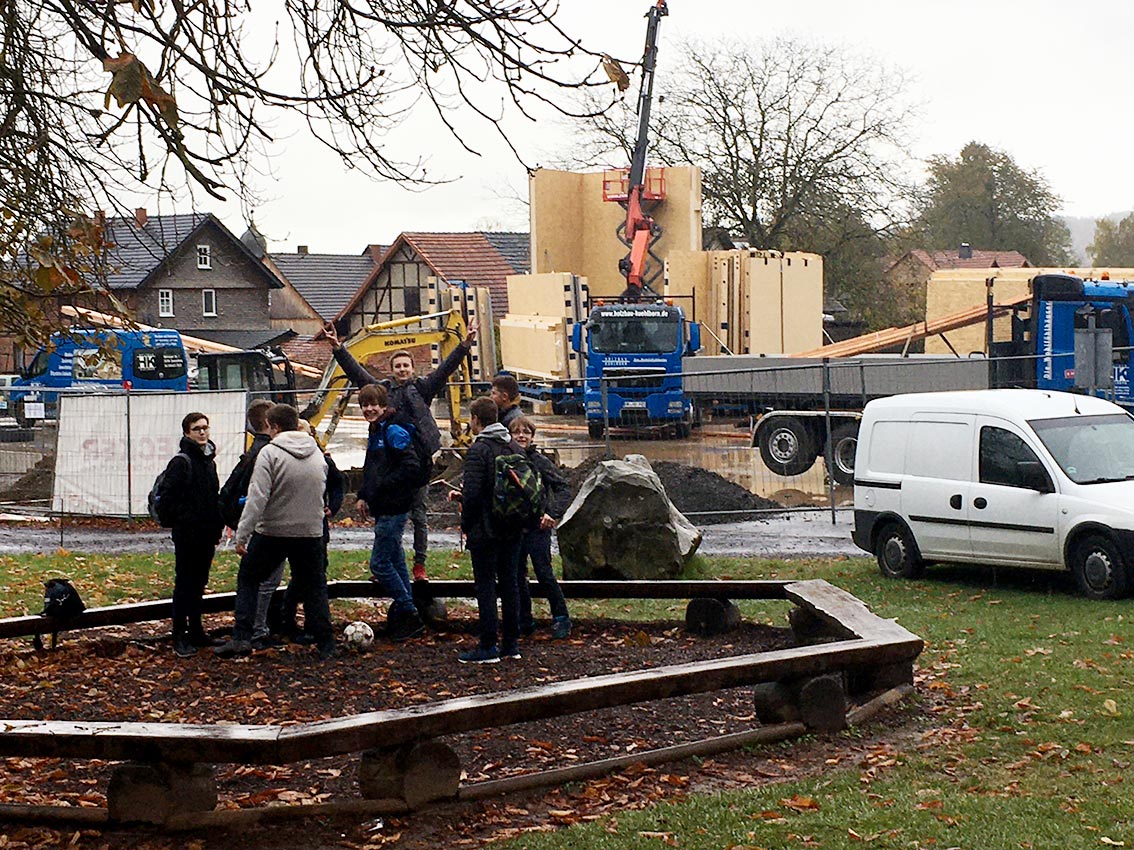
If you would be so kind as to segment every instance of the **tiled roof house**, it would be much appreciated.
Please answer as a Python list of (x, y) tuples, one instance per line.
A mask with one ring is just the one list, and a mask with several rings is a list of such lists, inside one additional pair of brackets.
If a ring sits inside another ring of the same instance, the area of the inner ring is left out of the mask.
[(404, 232), (397, 238), (336, 318), (340, 334), (351, 335), (365, 325), (426, 313), (431, 291), (463, 281), (472, 287), (486, 287), (490, 292), (494, 316), (500, 317), (508, 310), (506, 276), (527, 273), (530, 267), (528, 256), (528, 233), (475, 232), (457, 233)]
[(270, 292), (283, 288), (283, 282), (259, 261), (258, 257), (211, 213), (149, 216), (145, 209), (138, 209), (133, 217), (107, 218), (105, 233), (108, 244), (106, 285), (132, 311), (141, 324), (174, 328), (186, 334), (240, 347), (250, 347), (280, 340), (282, 334), (272, 326), (269, 313)]

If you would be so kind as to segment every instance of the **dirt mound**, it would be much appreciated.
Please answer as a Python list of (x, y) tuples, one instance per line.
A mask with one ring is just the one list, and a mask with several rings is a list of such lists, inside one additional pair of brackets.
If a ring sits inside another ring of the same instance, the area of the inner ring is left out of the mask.
[[(754, 494), (743, 487), (709, 470), (670, 461), (653, 461), (650, 465), (658, 475), (667, 494), (674, 505), (696, 525), (712, 524), (757, 519), (761, 515), (751, 512), (781, 509), (782, 505)], [(585, 480), (603, 458), (593, 456), (575, 468), (564, 470), (576, 494)]]
[(0, 501), (23, 503), (50, 500), (52, 493), (54, 466), (55, 459), (53, 455), (48, 455), (43, 458), (17, 480), (6, 490), (0, 491)]
[[(760, 511), (776, 510), (784, 507), (778, 503), (756, 495), (739, 485), (709, 470), (670, 461), (651, 462), (673, 504), (696, 525), (702, 525), (756, 519), (761, 516)], [(447, 501), (448, 486), (438, 483), (431, 487), (428, 504), (431, 527), (452, 528), (459, 524), (459, 515), (455, 504)], [(563, 470), (574, 494), (578, 493), (584, 481), (603, 458), (597, 456), (588, 459), (578, 466)]]

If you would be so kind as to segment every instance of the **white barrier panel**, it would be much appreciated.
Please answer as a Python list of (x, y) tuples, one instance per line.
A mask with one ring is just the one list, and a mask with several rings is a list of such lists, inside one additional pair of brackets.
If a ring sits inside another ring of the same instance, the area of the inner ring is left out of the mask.
[(218, 449), (216, 463), (221, 484), (238, 460), (244, 446), (247, 394), (242, 391), (203, 394), (163, 393), (106, 394), (60, 397), (52, 509), (57, 512), (103, 516), (147, 516), (147, 497), (155, 479), (179, 449), (182, 418), (191, 411), (201, 411), (210, 418), (210, 437)]

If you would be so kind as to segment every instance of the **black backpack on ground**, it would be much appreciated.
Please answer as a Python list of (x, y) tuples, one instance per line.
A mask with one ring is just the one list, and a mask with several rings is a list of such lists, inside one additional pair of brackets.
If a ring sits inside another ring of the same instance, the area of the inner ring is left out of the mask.
[[(80, 615), (86, 607), (75, 587), (67, 579), (59, 578), (45, 581), (44, 604), (40, 616), (53, 618), (57, 623), (64, 623)], [(33, 646), (38, 650), (44, 649), (41, 636), (37, 633), (33, 639)], [(52, 630), (51, 649), (55, 649), (57, 645), (59, 629)]]
[[(171, 494), (164, 492), (165, 474), (166, 470), (162, 470), (156, 477), (147, 497), (147, 507), (150, 517), (166, 528), (172, 528), (176, 520), (176, 497), (171, 498)], [(175, 457), (182, 457), (189, 466), (190, 475), (192, 472), (192, 460), (186, 452), (180, 450)]]

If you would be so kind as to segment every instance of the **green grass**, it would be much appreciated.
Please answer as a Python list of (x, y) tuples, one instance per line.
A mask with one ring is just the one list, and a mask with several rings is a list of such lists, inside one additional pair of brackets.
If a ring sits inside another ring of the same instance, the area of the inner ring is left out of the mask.
[[(1057, 576), (937, 567), (919, 581), (888, 581), (866, 560), (765, 561), (703, 557), (690, 576), (742, 579), (825, 579), (858, 596), (879, 615), (892, 618), (927, 641), (918, 663), (920, 696), (933, 707), (924, 737), (896, 742), (887, 752), (828, 770), (817, 778), (781, 784), (764, 784), (717, 796), (699, 796), (549, 833), (528, 833), (504, 847), (553, 848), (664, 848), (668, 839), (683, 848), (964, 848), (968, 849), (1134, 847), (1131, 798), (1134, 782), (1125, 778), (1134, 757), (1134, 638), (1130, 631), (1131, 602), (1092, 603), (1075, 595), (1072, 584)], [(49, 556), (0, 556), (0, 614), (7, 616), (39, 611), (42, 577), (61, 572), (78, 580), (89, 605), (168, 596), (172, 571), (170, 555), (124, 556), (58, 554)], [(574, 616), (681, 618), (683, 603), (621, 601), (572, 602)], [(468, 556), (439, 552), (431, 558), (431, 574), (438, 578), (469, 578)], [(740, 603), (747, 618), (785, 625), (787, 605), (772, 600)], [(366, 576), (365, 554), (332, 552), (332, 578), (360, 578)], [(222, 551), (210, 582), (213, 590), (232, 590), (236, 558)], [(814, 800), (814, 807), (787, 806), (791, 798)], [(790, 761), (791, 743), (774, 750)], [(841, 733), (852, 742), (863, 733), (854, 729)]]

